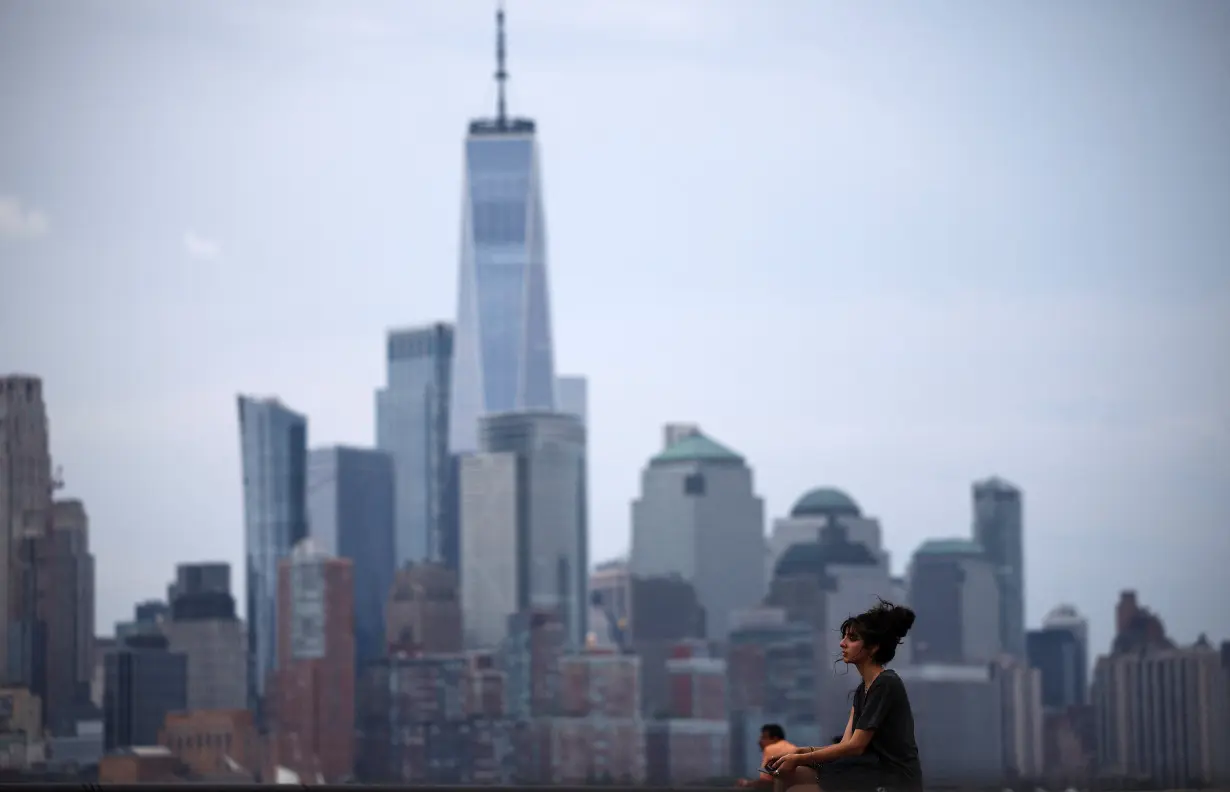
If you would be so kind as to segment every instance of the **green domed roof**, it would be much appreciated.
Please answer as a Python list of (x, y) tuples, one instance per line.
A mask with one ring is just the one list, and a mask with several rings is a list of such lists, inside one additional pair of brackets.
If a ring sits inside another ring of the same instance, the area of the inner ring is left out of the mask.
[(651, 459), (650, 464), (657, 465), (684, 462), (720, 462), (742, 464), (744, 460), (740, 455), (699, 432), (684, 437)]
[(838, 489), (826, 487), (819, 487), (811, 490), (798, 499), (791, 510), (791, 517), (824, 516), (828, 517), (839, 516), (861, 516), (861, 510), (857, 503), (847, 494)]

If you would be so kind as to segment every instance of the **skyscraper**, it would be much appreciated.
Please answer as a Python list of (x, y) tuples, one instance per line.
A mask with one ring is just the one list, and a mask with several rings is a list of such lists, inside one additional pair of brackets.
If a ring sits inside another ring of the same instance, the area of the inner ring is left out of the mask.
[(264, 695), (267, 679), (276, 669), (276, 605), (278, 564), (307, 533), (306, 494), (307, 419), (275, 400), (240, 396), (238, 400), (244, 495), (248, 640), (248, 676), (250, 705), (256, 707)]
[(911, 660), (918, 664), (969, 664), (982, 665), (998, 658), (1001, 653), (999, 582), (994, 564), (988, 560), (982, 546), (967, 539), (928, 539), (916, 551), (910, 564), (908, 601), (919, 617), (910, 637)]
[(376, 446), (392, 456), (395, 464), (396, 516), (394, 566), (399, 568), (409, 562), (441, 561), (456, 565), (456, 540), (449, 493), (451, 467), (448, 449), (449, 414), (454, 338), (453, 326), (442, 322), (421, 327), (390, 331), (387, 338), (387, 384), (376, 395)]
[(35, 619), (34, 552), (30, 537), (45, 534), (51, 510), (52, 481), (47, 419), (41, 381), (35, 377), (13, 375), (0, 378), (0, 684), (30, 684), (33, 672), (42, 665), (35, 659)]
[(569, 643), (579, 648), (586, 634), (588, 574), (585, 455), (585, 432), (577, 416), (554, 413), (508, 413), (482, 418), (481, 452), (462, 457), (460, 476), (460, 516), (462, 549), (461, 593), (466, 644), (476, 648), (496, 645), (508, 636), (508, 617), (533, 608), (553, 609), (561, 615)]
[(642, 475), (640, 498), (633, 502), (630, 571), (636, 577), (668, 577), (676, 573), (694, 586), (706, 613), (707, 637), (712, 640), (726, 640), (732, 611), (758, 606), (767, 591), (762, 563), (765, 553), (763, 500), (754, 492), (752, 471), (741, 455), (719, 444), (693, 426), (668, 425), (664, 431), (664, 449), (650, 460)]
[(38, 612), (43, 631), (42, 679), (45, 684), (43, 695), (45, 727), (57, 736), (74, 734), (77, 708), (88, 696), (87, 688), (92, 665), (94, 634), (94, 559), (88, 552), (88, 517), (80, 500), (59, 500), (53, 504), (52, 531), (39, 537), (36, 543), (38, 590)]
[(1025, 659), (1024, 567), (1023, 550), (1023, 512), (1021, 491), (1006, 481), (995, 477), (973, 484), (974, 536), (996, 568), (1000, 593), (1000, 624), (1002, 647), (1005, 652), (1021, 660)]
[(354, 608), (356, 667), (360, 669), (383, 654), (386, 604), (394, 578), (394, 464), (390, 455), (378, 450), (336, 446), (312, 450), (309, 455), (309, 490), (308, 499), (309, 533), (318, 549), (326, 554), (351, 560), (354, 568)]
[(503, 411), (554, 411), (556, 385), (548, 290), (545, 222), (535, 121), (510, 117), (506, 113), (503, 12), (497, 14), (497, 70), (498, 102), (495, 117), (471, 121), (465, 144), (465, 170), (457, 318), (449, 444), (453, 454), (474, 451), (478, 446), (478, 418)]

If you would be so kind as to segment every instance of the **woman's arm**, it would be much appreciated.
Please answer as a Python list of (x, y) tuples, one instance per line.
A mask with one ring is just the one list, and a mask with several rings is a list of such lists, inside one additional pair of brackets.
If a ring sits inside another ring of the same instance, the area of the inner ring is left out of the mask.
[(834, 761), (840, 758), (862, 755), (870, 743), (873, 731), (858, 729), (850, 732), (848, 739), (843, 737), (843, 741), (837, 744), (821, 747), (801, 755), (800, 764), (814, 764)]
[(852, 739), (854, 728), (854, 710), (852, 706), (847, 724), (842, 736), (841, 743), (846, 743)]

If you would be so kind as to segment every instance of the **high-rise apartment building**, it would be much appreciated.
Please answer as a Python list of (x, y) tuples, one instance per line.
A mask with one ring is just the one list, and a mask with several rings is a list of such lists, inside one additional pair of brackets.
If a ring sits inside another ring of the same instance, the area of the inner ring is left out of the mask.
[(1025, 660), (1025, 579), (1023, 541), (1023, 512), (1022, 493), (1018, 488), (999, 478), (992, 478), (974, 483), (972, 489), (974, 517), (974, 538), (995, 565), (999, 583), (999, 596), (1001, 643), (1005, 652), (1021, 660)]
[(629, 564), (632, 575), (639, 577), (668, 577), (674, 573), (693, 584), (705, 613), (709, 639), (724, 640), (732, 611), (758, 606), (767, 590), (761, 561), (765, 556), (763, 500), (754, 493), (752, 472), (741, 456), (711, 439), (694, 427), (667, 426), (665, 448), (651, 459), (642, 476), (641, 495), (632, 505), (632, 538)]
[(337, 783), (353, 774), (355, 743), (355, 672), (354, 565), (349, 559), (332, 557), (320, 551), (310, 539), (297, 544), (290, 557), (281, 560), (278, 587), (278, 666), (276, 678), (276, 750), (278, 763), (302, 777), (322, 777), (328, 783)]
[(391, 455), (395, 464), (396, 519), (394, 560), (396, 569), (408, 563), (442, 562), (455, 568), (457, 555), (455, 505), (451, 497), (452, 469), (448, 443), (454, 342), (454, 329), (450, 323), (433, 323), (428, 326), (389, 331), (386, 342), (387, 382), (376, 394), (376, 446)]
[(497, 12), (498, 37), (497, 66), (498, 102), (495, 117), (471, 121), (465, 143), (465, 171), (457, 317), (450, 426), (450, 448), (455, 454), (479, 449), (479, 417), (502, 412), (550, 411), (556, 409), (556, 384), (548, 285), (546, 230), (539, 151), (535, 121), (508, 116), (505, 103), (504, 14)]
[(47, 417), (41, 380), (35, 377), (13, 375), (0, 378), (0, 575), (0, 676), (0, 684), (29, 686), (42, 661), (35, 656), (38, 635), (34, 548), (28, 538), (46, 534), (49, 521), (53, 486)]
[(982, 547), (969, 539), (928, 539), (916, 551), (910, 564), (908, 601), (918, 617), (910, 638), (910, 658), (914, 663), (937, 664), (986, 664), (1002, 655), (999, 597), (1000, 587), (996, 568), (988, 559)]
[(245, 523), (248, 653), (249, 706), (258, 709), (268, 680), (277, 665), (277, 615), (276, 600), (278, 564), (296, 544), (307, 536), (306, 497), (307, 461), (307, 418), (285, 407), (279, 400), (239, 396), (238, 400)]
[(181, 653), (187, 658), (187, 707), (191, 710), (235, 710), (247, 708), (248, 692), (247, 631), (243, 622), (237, 618), (235, 602), (230, 590), (230, 569), (228, 564), (179, 564), (175, 582), (170, 585), (170, 615), (160, 626), (171, 651)]
[(466, 643), (472, 647), (493, 647), (507, 637), (509, 616), (532, 607), (553, 608), (561, 614), (570, 644), (579, 647), (584, 643), (588, 608), (587, 589), (588, 568), (585, 431), (577, 416), (554, 413), (507, 413), (483, 417), (481, 424), (480, 452), (465, 456), (461, 462), (461, 584)]
[(312, 450), (309, 455), (308, 512), (309, 534), (318, 550), (328, 555), (351, 560), (354, 566), (355, 640), (357, 651), (357, 667), (361, 668), (382, 655), (385, 647), (385, 609), (394, 574), (395, 479), (393, 458), (383, 451), (338, 446)]

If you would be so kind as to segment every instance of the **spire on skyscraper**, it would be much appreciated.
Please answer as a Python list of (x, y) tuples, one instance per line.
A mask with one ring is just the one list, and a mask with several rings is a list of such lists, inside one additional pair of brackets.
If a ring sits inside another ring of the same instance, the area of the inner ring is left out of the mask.
[(502, 129), (506, 127), (507, 121), (506, 107), (505, 86), (508, 76), (505, 66), (505, 37), (503, 4), (501, 1), (497, 6), (496, 16), (497, 30), (497, 69), (495, 73), (497, 84), (497, 105), (496, 122), (498, 127)]

